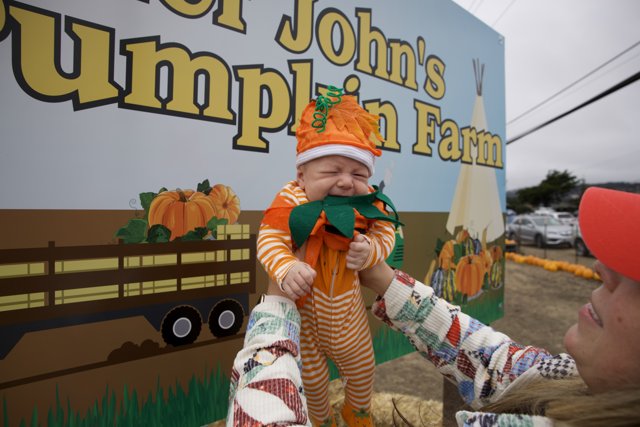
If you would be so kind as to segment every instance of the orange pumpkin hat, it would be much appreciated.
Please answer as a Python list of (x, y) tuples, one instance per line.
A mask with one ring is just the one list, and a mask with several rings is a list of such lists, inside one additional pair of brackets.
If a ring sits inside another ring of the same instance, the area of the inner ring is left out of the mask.
[(321, 96), (309, 103), (303, 112), (296, 134), (298, 142), (297, 147), (296, 167), (318, 158), (331, 155), (338, 155), (350, 158), (363, 163), (373, 175), (375, 158), (381, 155), (381, 151), (376, 146), (384, 140), (379, 131), (379, 116), (371, 114), (359, 105), (355, 97), (348, 95), (342, 95), (341, 90), (330, 86), (328, 97)]

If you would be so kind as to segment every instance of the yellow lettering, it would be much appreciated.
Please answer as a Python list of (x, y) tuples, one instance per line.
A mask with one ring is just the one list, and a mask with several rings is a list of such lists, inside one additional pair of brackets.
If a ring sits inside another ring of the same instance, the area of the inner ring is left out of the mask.
[(190, 18), (197, 18), (202, 16), (209, 12), (215, 0), (159, 0), (169, 9), (179, 15)]
[[(336, 65), (345, 65), (349, 63), (355, 54), (356, 43), (354, 31), (350, 24), (349, 20), (338, 9), (325, 9), (318, 19), (319, 21), (317, 32), (318, 43), (323, 54), (329, 61)], [(340, 44), (337, 50), (334, 48), (333, 31), (336, 26), (340, 31)]]
[(51, 102), (72, 99), (74, 109), (88, 108), (97, 104), (106, 104), (117, 100), (119, 88), (113, 81), (112, 49), (114, 30), (104, 27), (93, 27), (86, 23), (81, 24), (68, 17), (68, 31), (74, 35), (75, 45), (79, 47), (79, 55), (75, 58), (72, 73), (64, 73), (60, 64), (61, 49), (60, 42), (61, 15), (30, 6), (21, 7), (12, 5), (9, 12), (18, 25), (14, 38), (20, 41), (17, 54), (19, 66), (15, 67), (17, 80), (26, 91), (36, 97)]
[(485, 165), (503, 169), (502, 150), (502, 141), (498, 135), (493, 135), (487, 132), (481, 132), (478, 136), (478, 151), (476, 163), (481, 165)]
[[(242, 17), (242, 0), (219, 0), (219, 7), (213, 15), (213, 23), (231, 30), (243, 33), (246, 33), (246, 23)], [(194, 0), (187, 0), (190, 1)]]
[(440, 108), (434, 105), (422, 102), (418, 100), (414, 100), (414, 107), (417, 112), (417, 136), (416, 134), (417, 141), (412, 148), (412, 153), (430, 156), (432, 155), (432, 148), (428, 145), (434, 142), (436, 133), (435, 126), (440, 124), (441, 120)]
[(5, 33), (6, 17), (7, 13), (6, 11), (6, 7), (7, 7), (4, 1), (5, 0), (0, 0), (0, 40), (2, 40)]
[(475, 128), (466, 127), (461, 129), (462, 134), (463, 138), (463, 153), (461, 158), (461, 162), (469, 164), (473, 164), (471, 149), (471, 145), (477, 146), (478, 136)]
[(435, 55), (431, 55), (427, 59), (425, 66), (427, 76), (424, 84), (424, 88), (428, 95), (435, 99), (441, 99), (445, 94), (445, 90), (446, 88), (444, 79), (445, 65), (443, 61)]
[(293, 24), (294, 20), (287, 15), (283, 15), (275, 39), (278, 44), (285, 49), (293, 53), (301, 53), (306, 51), (310, 46), (312, 40), (313, 24), (313, 4), (318, 0), (300, 0), (295, 2), (294, 14), (295, 18), (295, 30)]
[[(375, 27), (371, 27), (371, 10), (358, 8), (356, 12), (358, 19), (358, 33), (359, 37), (358, 50), (358, 56), (356, 60), (355, 68), (359, 71), (387, 80), (390, 78), (387, 69), (387, 55), (388, 47), (386, 38), (380, 30)], [(375, 67), (375, 73), (372, 69), (371, 64), (371, 53), (370, 51), (372, 42), (376, 44)]]
[[(389, 77), (392, 82), (399, 84), (411, 89), (417, 90), (418, 86), (416, 78), (416, 57), (412, 47), (409, 43), (402, 41), (390, 41), (391, 53), (391, 73)], [(402, 72), (402, 58), (405, 57), (405, 74), (403, 79)]]
[[(230, 106), (230, 72), (225, 62), (212, 53), (200, 53), (193, 55), (184, 47), (163, 47), (157, 38), (150, 41), (122, 40), (121, 51), (127, 53), (130, 76), (128, 91), (123, 103), (132, 106), (139, 106), (154, 109), (166, 109), (167, 114), (188, 115), (197, 118), (228, 123), (235, 123), (235, 115)], [(168, 82), (169, 92), (169, 99), (163, 103), (156, 92), (158, 85), (158, 69), (162, 66), (168, 66), (170, 70)], [(209, 90), (202, 105), (196, 104), (196, 81), (199, 76), (204, 76), (206, 82), (203, 86)]]
[[(236, 78), (240, 83), (240, 107), (239, 132), (233, 139), (233, 148), (252, 151), (269, 152), (268, 141), (262, 137), (262, 132), (277, 132), (286, 126), (290, 113), (290, 106), (291, 102), (290, 91), (285, 79), (277, 70), (267, 69), (259, 67), (234, 67)], [(261, 107), (268, 104), (268, 111), (264, 114)], [(268, 99), (262, 98), (266, 92)]]
[(443, 137), (439, 143), (438, 148), (439, 156), (444, 160), (455, 161), (459, 160), (462, 155), (462, 152), (459, 145), (459, 129), (457, 125), (454, 121), (448, 119), (443, 121), (440, 130), (440, 135)]
[(294, 134), (298, 126), (300, 118), (304, 109), (309, 102), (311, 97), (312, 73), (312, 60), (289, 60), (289, 69), (293, 75), (294, 99), (294, 113), (289, 128), (289, 134)]
[(369, 101), (364, 101), (363, 105), (366, 110), (372, 114), (378, 115), (384, 118), (384, 133), (383, 131), (384, 140), (378, 148), (391, 151), (400, 152), (401, 147), (398, 141), (398, 117), (396, 108), (391, 102), (381, 102), (378, 100), (371, 100)]

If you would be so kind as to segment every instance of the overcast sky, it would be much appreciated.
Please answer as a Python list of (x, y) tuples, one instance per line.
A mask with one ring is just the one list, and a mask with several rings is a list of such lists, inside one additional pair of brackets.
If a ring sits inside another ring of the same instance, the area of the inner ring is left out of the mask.
[[(507, 136), (508, 140), (572, 108), (640, 71), (640, 0), (453, 0), (505, 37)], [(551, 169), (569, 171), (589, 184), (611, 181), (625, 181), (640, 182), (640, 80), (507, 146), (507, 190), (537, 185)], [(532, 112), (510, 123), (523, 113), (561, 91), (636, 43), (634, 48)]]

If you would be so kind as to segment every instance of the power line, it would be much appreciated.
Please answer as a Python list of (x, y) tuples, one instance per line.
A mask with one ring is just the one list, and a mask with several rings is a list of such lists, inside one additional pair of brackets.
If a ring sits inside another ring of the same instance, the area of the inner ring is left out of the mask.
[(545, 127), (550, 124), (567, 116), (583, 108), (588, 105), (601, 99), (631, 84), (640, 79), (640, 72), (638, 72), (628, 78), (604, 91), (566, 112), (559, 115), (538, 125), (531, 129), (511, 139), (506, 142), (507, 145), (512, 143), (528, 135)]
[(512, 0), (506, 7), (502, 12), (491, 25), (491, 27), (495, 27), (496, 25), (500, 20), (506, 13), (511, 7), (515, 2), (517, 0)]
[(516, 121), (547, 103), (558, 96), (601, 69), (640, 44), (640, 40), (634, 43), (634, 44), (603, 63), (580, 78), (572, 83), (561, 90), (552, 95), (541, 102), (530, 108), (516, 117), (507, 122), (507, 125), (511, 124)]
[(619, 62), (604, 73), (598, 76), (587, 82), (583, 82), (579, 85), (577, 85), (570, 91), (565, 94), (565, 97), (576, 93), (581, 90), (587, 86), (596, 82), (607, 76), (611, 73), (617, 70), (640, 57), (640, 50), (624, 60)]

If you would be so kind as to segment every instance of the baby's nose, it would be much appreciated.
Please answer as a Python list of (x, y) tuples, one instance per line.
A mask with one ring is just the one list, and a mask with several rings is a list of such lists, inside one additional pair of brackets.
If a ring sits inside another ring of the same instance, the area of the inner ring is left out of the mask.
[(353, 184), (353, 179), (350, 175), (346, 174), (342, 174), (344, 175), (341, 175), (338, 181), (338, 186), (342, 187), (343, 188), (348, 188), (353, 187), (354, 183)]

